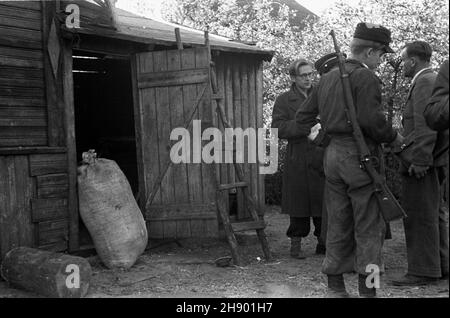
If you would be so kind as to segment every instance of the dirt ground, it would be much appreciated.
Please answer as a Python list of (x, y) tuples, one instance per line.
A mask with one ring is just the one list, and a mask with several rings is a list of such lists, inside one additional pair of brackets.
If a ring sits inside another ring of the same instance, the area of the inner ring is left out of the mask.
[[(231, 266), (225, 267), (217, 267), (214, 261), (221, 257), (231, 256), (225, 239), (191, 240), (174, 241), (152, 246), (142, 255), (131, 269), (126, 271), (112, 271), (103, 266), (96, 255), (88, 258), (94, 270), (87, 298), (246, 298), (323, 298), (326, 292), (326, 277), (321, 272), (322, 256), (314, 254), (316, 241), (311, 234), (305, 241), (304, 249), (308, 256), (307, 260), (296, 260), (289, 256), (289, 239), (284, 235), (289, 221), (288, 216), (280, 213), (280, 208), (276, 206), (267, 207), (265, 219), (268, 224), (266, 231), (274, 260), (270, 262), (265, 261), (256, 234), (250, 233), (238, 236), (241, 251), (246, 263), (244, 267)], [(379, 297), (392, 298), (449, 298), (449, 280), (442, 280), (433, 285), (423, 287), (401, 288), (390, 285), (389, 280), (406, 271), (406, 256), (403, 227), (401, 221), (392, 223), (393, 239), (386, 241), (384, 252), (386, 272), (381, 279), (381, 288), (378, 292)], [(0, 280), (0, 298), (9, 297), (38, 297), (35, 295), (8, 287), (6, 282)], [(357, 274), (346, 275), (347, 289), (353, 296), (357, 297)]]

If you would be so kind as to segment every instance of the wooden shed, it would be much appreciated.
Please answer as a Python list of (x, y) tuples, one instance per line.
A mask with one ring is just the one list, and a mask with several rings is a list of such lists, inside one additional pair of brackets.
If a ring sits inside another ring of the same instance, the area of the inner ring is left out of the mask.
[[(127, 176), (147, 222), (150, 238), (217, 237), (220, 231), (214, 199), (216, 175), (220, 176), (220, 183), (233, 183), (235, 176), (231, 163), (218, 165), (201, 163), (177, 164), (171, 166), (158, 186), (157, 179), (169, 160), (170, 131), (174, 128), (183, 126), (197, 101), (201, 104), (193, 117), (209, 125), (218, 125), (209, 82), (210, 54), (205, 46), (203, 32), (181, 27), (182, 50), (178, 49), (173, 25), (148, 19), (117, 9), (112, 14), (108, 9), (108, 1), (0, 1), (0, 259), (11, 249), (18, 246), (28, 246), (57, 251), (77, 251), (85, 243), (83, 233), (85, 229), (79, 216), (76, 177), (82, 152), (95, 148), (99, 156), (115, 160)], [(262, 127), (263, 61), (271, 59), (273, 53), (253, 46), (210, 35), (212, 59), (215, 63), (219, 89), (227, 115), (235, 127)], [(264, 207), (264, 183), (257, 164), (244, 164), (250, 191), (260, 206)], [(230, 191), (230, 212), (237, 220), (248, 217), (243, 199)], [(78, 5), (81, 17), (79, 29), (66, 25), (68, 5)], [(149, 195), (157, 187), (157, 191), (151, 204), (145, 205)]]

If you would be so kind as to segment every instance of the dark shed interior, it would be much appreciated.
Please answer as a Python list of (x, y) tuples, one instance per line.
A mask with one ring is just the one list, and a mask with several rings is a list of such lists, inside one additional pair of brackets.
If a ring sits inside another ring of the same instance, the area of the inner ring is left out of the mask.
[(99, 157), (114, 160), (125, 174), (130, 183), (134, 194), (137, 195), (138, 190), (136, 146), (130, 63), (128, 59), (119, 59), (103, 55), (88, 53), (81, 51), (74, 51), (73, 68), (75, 112), (75, 123), (77, 158), (80, 163), (82, 159), (82, 153), (91, 149), (95, 149)]
[[(76, 146), (77, 160), (80, 164), (82, 157), (82, 153), (94, 148), (98, 157), (114, 160), (125, 174), (136, 197), (138, 192), (137, 161), (131, 76), (130, 59), (121, 59), (103, 55), (73, 50), (73, 68)], [(93, 242), (80, 216), (79, 220), (80, 228), (79, 242), (81, 246), (90, 246)]]

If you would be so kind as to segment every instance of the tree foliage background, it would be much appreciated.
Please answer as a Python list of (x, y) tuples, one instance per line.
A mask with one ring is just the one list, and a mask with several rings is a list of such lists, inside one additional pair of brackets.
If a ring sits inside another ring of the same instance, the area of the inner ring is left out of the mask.
[[(293, 25), (291, 17), (296, 14), (285, 5), (273, 0), (168, 0), (164, 6), (163, 15), (166, 20), (231, 38), (245, 42), (251, 42), (262, 48), (276, 51), (273, 60), (265, 65), (264, 78), (265, 89), (264, 94), (264, 124), (270, 127), (272, 108), (276, 97), (290, 86), (286, 67), (294, 60), (301, 57), (314, 61), (325, 54), (333, 51), (332, 41), (328, 35), (330, 30), (334, 28), (343, 51), (348, 53), (348, 45), (352, 37), (356, 24), (363, 21), (381, 24), (389, 28), (392, 32), (393, 42), (392, 47), (399, 52), (402, 46), (407, 42), (420, 39), (429, 42), (435, 51), (432, 62), (435, 69), (448, 57), (449, 25), (449, 6), (447, 0), (363, 0), (356, 6), (351, 6), (342, 1), (338, 2), (320, 17), (311, 17), (302, 25)], [(399, 117), (406, 91), (407, 82), (400, 75), (398, 89), (394, 96), (391, 90), (392, 80), (392, 69), (385, 61), (379, 69), (379, 75), (383, 82), (386, 97), (393, 95), (396, 118), (395, 123), (399, 126)], [(391, 55), (387, 59), (396, 57)]]

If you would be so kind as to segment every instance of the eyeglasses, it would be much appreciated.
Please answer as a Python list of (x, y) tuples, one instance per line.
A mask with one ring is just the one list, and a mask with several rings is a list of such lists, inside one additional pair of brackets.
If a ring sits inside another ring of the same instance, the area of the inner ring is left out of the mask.
[(297, 75), (297, 77), (298, 77), (302, 79), (313, 78), (315, 77), (315, 72), (308, 72), (310, 73), (306, 73)]

